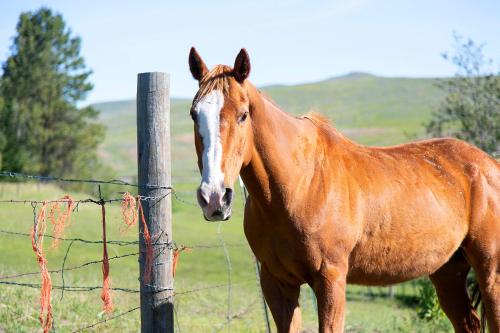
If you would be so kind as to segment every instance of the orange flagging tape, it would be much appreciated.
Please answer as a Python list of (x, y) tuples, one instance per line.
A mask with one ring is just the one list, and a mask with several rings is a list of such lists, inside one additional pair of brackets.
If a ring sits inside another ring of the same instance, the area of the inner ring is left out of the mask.
[(47, 268), (47, 260), (44, 255), (43, 248), (43, 244), (44, 234), (46, 230), (46, 212), (48, 204), (47, 201), (44, 201), (32, 230), (31, 236), (33, 252), (35, 252), (40, 269), (42, 284), (41, 282), (40, 310), (39, 319), (44, 333), (48, 333), (51, 328), (52, 324), (51, 289), (52, 285), (50, 275)]
[(152, 271), (153, 253), (151, 237), (149, 231), (145, 218), (143, 209), (140, 198), (138, 198), (137, 201), (138, 210), (140, 214), (142, 225), (143, 223), (143, 235), (146, 246), (146, 252), (144, 270), (144, 283), (147, 284), (151, 282), (152, 275)]
[(103, 261), (102, 265), (103, 279), (103, 286), (101, 294), (101, 299), (103, 300), (104, 304), (103, 308), (106, 313), (111, 313), (113, 309), (113, 305), (110, 290), (111, 280), (109, 274), (109, 262), (107, 249), (106, 236), (106, 216), (105, 207), (104, 203), (101, 204), (102, 220), (103, 246)]
[(140, 215), (142, 226), (143, 224), (143, 236), (146, 246), (146, 252), (143, 276), (143, 281), (147, 284), (151, 282), (152, 275), (153, 253), (152, 242), (148, 227), (146, 221), (140, 197), (134, 198), (130, 193), (126, 192), (123, 196), (122, 204), (121, 208), (124, 222), (128, 228), (136, 224), (138, 215)]
[[(63, 235), (65, 228), (69, 222), (72, 212), (76, 205), (73, 199), (68, 194), (55, 202), (52, 206), (48, 216), (53, 226), (53, 234), (54, 238), (51, 245), (51, 248), (57, 248), (60, 242), (60, 239)], [(67, 205), (65, 210), (62, 213), (61, 210), (60, 203), (65, 201)]]
[(124, 222), (127, 226), (127, 230), (131, 227), (136, 224), (138, 216), (136, 205), (136, 200), (129, 192), (125, 192), (123, 195), (122, 203), (121, 208), (122, 213)]
[(174, 250), (173, 254), (172, 267), (172, 273), (173, 277), (175, 277), (176, 271), (177, 266), (180, 254), (182, 251), (191, 252), (191, 248), (183, 246), (182, 246), (179, 248)]

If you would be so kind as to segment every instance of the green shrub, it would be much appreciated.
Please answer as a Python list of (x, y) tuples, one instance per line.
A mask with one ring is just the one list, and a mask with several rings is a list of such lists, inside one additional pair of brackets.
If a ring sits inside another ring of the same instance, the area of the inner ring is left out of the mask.
[(419, 300), (417, 310), (418, 317), (430, 321), (444, 317), (444, 314), (441, 309), (439, 303), (434, 287), (431, 282), (427, 279), (420, 279), (418, 282), (418, 292)]

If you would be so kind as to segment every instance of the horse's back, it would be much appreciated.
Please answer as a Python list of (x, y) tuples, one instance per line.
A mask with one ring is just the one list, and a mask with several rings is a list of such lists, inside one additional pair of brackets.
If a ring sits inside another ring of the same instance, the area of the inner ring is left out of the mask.
[(466, 193), (481, 176), (492, 187), (500, 192), (500, 163), (483, 151), (472, 145), (459, 139), (451, 138), (439, 138), (380, 148), (368, 148), (378, 161), (382, 169), (386, 169), (390, 172), (398, 170), (404, 174), (411, 170), (415, 177), (426, 178), (431, 178), (438, 174), (437, 180), (449, 184), (454, 181), (460, 184)]
[[(441, 167), (457, 170), (456, 178), (461, 178), (469, 192), (469, 201), (485, 200), (489, 201), (491, 208), (495, 207), (499, 210), (500, 200), (500, 163), (488, 154), (476, 147), (464, 141), (453, 138), (441, 138), (419, 142), (427, 151), (434, 152), (435, 156), (439, 155), (441, 160), (441, 164), (447, 164)], [(484, 198), (478, 197), (478, 193), (472, 193), (479, 190), (483, 192)]]

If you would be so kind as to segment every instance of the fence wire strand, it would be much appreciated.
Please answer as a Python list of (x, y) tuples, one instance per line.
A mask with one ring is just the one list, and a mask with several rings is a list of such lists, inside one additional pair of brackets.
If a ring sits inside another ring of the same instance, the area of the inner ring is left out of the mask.
[(226, 245), (224, 238), (221, 232), (222, 224), (222, 222), (219, 222), (217, 233), (219, 239), (223, 248), (225, 258), (227, 267), (227, 282), (228, 280), (227, 286), (228, 284), (227, 291), (227, 311), (226, 315), (227, 323), (228, 333), (230, 332), (230, 328), (231, 306), (231, 301), (232, 291), (231, 287), (232, 273), (232, 269), (231, 260)]
[(77, 183), (100, 184), (118, 185), (121, 186), (126, 186), (138, 188), (157, 189), (172, 189), (172, 186), (158, 185), (151, 184), (143, 185), (133, 184), (125, 181), (116, 179), (110, 180), (81, 179), (76, 179), (57, 177), (52, 176), (34, 175), (27, 174), (15, 172), (5, 171), (0, 171), (0, 177), (19, 178), (30, 180), (36, 180), (46, 182), (54, 182)]
[(106, 323), (113, 320), (117, 319), (137, 310), (140, 309), (140, 306), (136, 306), (138, 307), (134, 307), (110, 317), (86, 326), (80, 328), (80, 329), (73, 331), (73, 333), (77, 333), (85, 331), (95, 327)]

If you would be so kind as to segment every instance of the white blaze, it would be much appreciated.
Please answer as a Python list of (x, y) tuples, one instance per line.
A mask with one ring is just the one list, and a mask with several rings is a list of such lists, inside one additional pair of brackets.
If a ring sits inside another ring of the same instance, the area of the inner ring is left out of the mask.
[(197, 114), (197, 121), (199, 129), (199, 134), (201, 135), (203, 143), (202, 164), (202, 186), (207, 186), (213, 189), (218, 189), (222, 186), (224, 179), (224, 175), (221, 168), (222, 154), (222, 146), (220, 136), (220, 112), (224, 103), (224, 98), (222, 92), (217, 89), (199, 99), (195, 107)]

